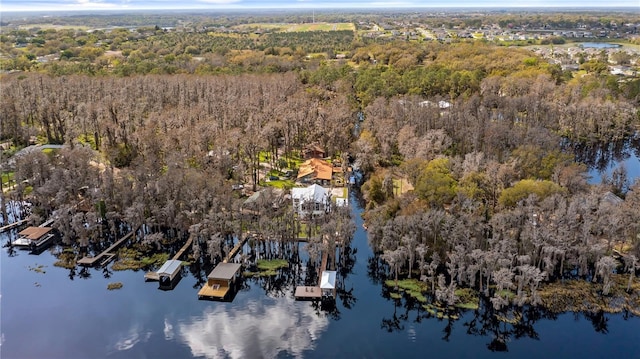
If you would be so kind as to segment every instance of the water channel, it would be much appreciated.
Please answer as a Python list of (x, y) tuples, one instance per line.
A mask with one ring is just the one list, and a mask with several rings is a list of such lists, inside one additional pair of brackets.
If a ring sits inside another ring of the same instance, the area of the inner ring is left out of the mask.
[[(345, 292), (339, 297), (334, 310), (324, 310), (308, 302), (297, 302), (292, 298), (293, 288), (275, 288), (264, 280), (247, 280), (232, 302), (201, 301), (197, 299), (198, 279), (186, 269), (174, 290), (159, 291), (157, 283), (144, 283), (142, 271), (116, 271), (93, 269), (83, 272), (54, 267), (55, 257), (47, 251), (37, 256), (23, 251), (12, 252), (3, 247), (0, 259), (1, 287), (1, 357), (9, 359), (32, 358), (285, 358), (415, 358), (434, 357), (468, 358), (619, 357), (628, 358), (640, 356), (638, 345), (640, 318), (618, 314), (587, 315), (578, 313), (554, 315), (524, 308), (522, 324), (516, 325), (487, 318), (473, 311), (462, 312), (456, 321), (431, 317), (421, 308), (403, 300), (395, 301), (385, 294), (382, 285), (371, 273), (370, 263), (373, 256), (360, 217), (363, 208), (352, 194), (352, 208), (357, 228), (352, 245), (355, 263), (344, 279)], [(123, 282), (123, 288), (111, 292), (106, 289), (108, 282)], [(0, 240), (6, 244), (8, 234), (3, 234)]]

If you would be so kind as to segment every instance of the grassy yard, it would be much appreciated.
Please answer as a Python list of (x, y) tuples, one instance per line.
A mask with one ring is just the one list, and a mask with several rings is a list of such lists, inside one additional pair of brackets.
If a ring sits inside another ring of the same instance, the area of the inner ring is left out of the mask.
[(113, 264), (112, 269), (116, 271), (127, 270), (138, 270), (153, 265), (159, 266), (168, 260), (169, 256), (167, 253), (158, 253), (154, 254), (150, 257), (142, 257), (141, 253), (140, 253), (134, 249), (128, 248), (121, 248), (118, 252), (118, 260)]
[(13, 182), (14, 178), (14, 172), (9, 171), (11, 172), (6, 172), (2, 173), (1, 178), (3, 188), (6, 186), (8, 186)]
[(290, 189), (294, 187), (296, 183), (292, 180), (271, 180), (262, 184), (265, 186), (269, 186), (282, 189)]

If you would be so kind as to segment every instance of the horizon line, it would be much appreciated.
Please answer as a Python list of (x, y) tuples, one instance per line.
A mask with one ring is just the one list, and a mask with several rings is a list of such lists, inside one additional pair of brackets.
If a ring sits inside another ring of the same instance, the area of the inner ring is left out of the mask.
[(295, 6), (257, 6), (253, 5), (245, 6), (240, 5), (232, 6), (197, 7), (109, 7), (80, 9), (74, 8), (61, 9), (60, 7), (52, 8), (42, 8), (38, 9), (28, 8), (0, 9), (0, 13), (34, 12), (98, 12), (121, 11), (196, 11), (209, 10), (213, 11), (222, 10), (302, 10), (300, 11), (317, 10), (329, 11), (336, 10), (369, 10), (392, 9), (402, 10), (419, 9), (493, 9), (516, 10), (534, 9), (539, 10), (545, 9), (554, 10), (603, 10), (608, 9), (612, 10), (633, 9), (640, 13), (640, 7), (629, 5), (603, 5), (575, 6), (560, 5), (530, 6), (472, 5), (399, 5), (388, 5), (388, 4), (360, 6), (346, 6), (342, 7), (338, 6), (306, 6), (298, 4)]

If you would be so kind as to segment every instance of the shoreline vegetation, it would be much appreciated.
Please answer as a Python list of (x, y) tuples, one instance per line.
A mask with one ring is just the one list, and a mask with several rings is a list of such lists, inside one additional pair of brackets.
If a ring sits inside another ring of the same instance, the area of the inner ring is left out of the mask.
[[(118, 250), (112, 270), (135, 270), (160, 266), (183, 238), (194, 237), (189, 264), (203, 269), (221, 261), (237, 239), (250, 232), (261, 240), (248, 240), (252, 251), (270, 258), (297, 251), (292, 242), (303, 237), (313, 268), (321, 251), (344, 249), (354, 232), (349, 212), (339, 208), (309, 217), (292, 208), (288, 192), (296, 183), (300, 164), (308, 157), (326, 157), (331, 172), (357, 175), (364, 205), (363, 220), (375, 255), (368, 266), (393, 301), (409, 297), (436, 314), (453, 307), (475, 311), (486, 301), (497, 311), (513, 306), (540, 305), (552, 311), (576, 310), (638, 313), (640, 254), (640, 181), (631, 179), (623, 165), (603, 174), (602, 183), (590, 184), (587, 169), (607, 170), (610, 164), (629, 156), (640, 144), (640, 93), (638, 33), (627, 25), (635, 21), (632, 13), (495, 14), (455, 18), (414, 14), (411, 27), (393, 16), (319, 14), (320, 25), (300, 25), (301, 17), (253, 19), (251, 25), (243, 15), (175, 21), (175, 16), (154, 18), (182, 24), (180, 28), (140, 22), (143, 18), (126, 17), (135, 27), (83, 29), (32, 27), (20, 20), (0, 29), (2, 60), (0, 144), (2, 200), (32, 203), (29, 222), (36, 225), (51, 217), (65, 247), (54, 265), (73, 270), (80, 253), (96, 254), (127, 228), (144, 228), (134, 244)], [(257, 261), (251, 276), (273, 276), (286, 272), (287, 259)], [(576, 44), (591, 37), (626, 45), (592, 50)], [(62, 148), (33, 151), (32, 144), (57, 144)], [(328, 186), (338, 183), (333, 177), (312, 179)], [(87, 17), (83, 22), (98, 24), (106, 19)], [(331, 259), (335, 268), (345, 259)]]

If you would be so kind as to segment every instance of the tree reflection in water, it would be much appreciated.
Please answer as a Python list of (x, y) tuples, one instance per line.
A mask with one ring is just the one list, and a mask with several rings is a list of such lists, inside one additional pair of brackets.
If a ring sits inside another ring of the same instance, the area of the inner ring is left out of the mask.
[(91, 272), (89, 267), (82, 267), (78, 273), (78, 276), (83, 279), (87, 279), (91, 278)]
[(630, 158), (631, 154), (640, 159), (640, 132), (636, 132), (634, 135), (622, 140), (616, 140), (592, 143), (574, 143), (567, 146), (572, 149), (577, 161), (585, 164), (589, 167), (601, 172), (605, 171), (610, 168), (612, 164), (622, 162)]
[(587, 318), (591, 323), (595, 331), (599, 333), (606, 334), (608, 333), (608, 319), (603, 311), (599, 311), (594, 313), (584, 313), (585, 318)]
[[(453, 333), (455, 323), (461, 321), (467, 335), (486, 337), (491, 338), (486, 345), (488, 350), (498, 352), (505, 352), (509, 350), (509, 342), (524, 338), (536, 340), (540, 339), (539, 335), (535, 328), (535, 324), (542, 320), (558, 320), (558, 314), (539, 307), (525, 306), (521, 307), (513, 306), (499, 310), (495, 310), (487, 298), (481, 298), (479, 308), (472, 311), (453, 307), (443, 308), (429, 306), (429, 308), (438, 308), (433, 310), (424, 309), (428, 304), (422, 303), (404, 293), (400, 298), (394, 298), (391, 294), (391, 290), (383, 285), (382, 296), (393, 304), (393, 310), (392, 314), (381, 319), (381, 329), (389, 332), (404, 331), (406, 322), (412, 321), (418, 323), (427, 320), (436, 320), (444, 322), (442, 341), (448, 341)], [(581, 316), (590, 321), (595, 331), (604, 334), (608, 333), (608, 318), (606, 313), (601, 311), (592, 313), (575, 313), (576, 319)], [(427, 295), (427, 303), (433, 303), (433, 298)], [(375, 264), (375, 259), (369, 262)], [(413, 311), (415, 316), (411, 315)]]

